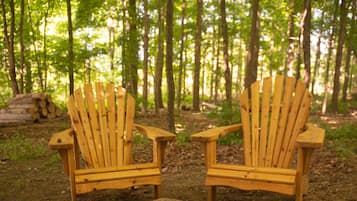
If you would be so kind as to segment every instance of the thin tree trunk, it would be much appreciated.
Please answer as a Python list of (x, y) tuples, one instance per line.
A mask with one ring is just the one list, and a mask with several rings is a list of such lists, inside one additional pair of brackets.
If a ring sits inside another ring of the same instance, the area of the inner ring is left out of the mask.
[(24, 93), (25, 84), (24, 77), (26, 65), (25, 62), (25, 55), (24, 36), (24, 32), (23, 34), (24, 26), (24, 16), (25, 4), (24, 0), (21, 0), (20, 7), (20, 22), (19, 33), (20, 51), (20, 87), (19, 89), (20, 93)]
[(184, 34), (185, 26), (184, 24), (185, 18), (186, 0), (182, 0), (182, 4), (181, 19), (181, 35), (180, 44), (179, 63), (179, 73), (178, 80), (177, 99), (177, 108), (179, 112), (181, 105), (181, 100), (182, 82), (182, 75), (184, 66), (183, 63), (183, 57), (185, 38), (185, 32)]
[(15, 14), (14, 1), (12, 0), (9, 1), (10, 7), (11, 18), (10, 31), (10, 36), (7, 30), (7, 22), (5, 5), (4, 0), (1, 0), (3, 23), (4, 34), (6, 45), (8, 50), (9, 58), (8, 56), (9, 62), (9, 73), (11, 81), (13, 96), (19, 94), (19, 90), (16, 78), (16, 77), (15, 57), (14, 52), (14, 41), (15, 21)]
[(334, 40), (333, 38), (335, 34), (336, 30), (336, 21), (338, 10), (338, 5), (339, 1), (337, 0), (336, 0), (334, 2), (334, 8), (335, 8), (333, 17), (332, 22), (331, 34), (330, 34), (328, 42), (328, 54), (327, 58), (326, 71), (324, 81), (324, 97), (322, 105), (322, 114), (326, 114), (328, 96), (329, 92), (329, 75), (331, 59), (333, 47), (334, 46), (333, 44)]
[(310, 59), (311, 55), (310, 50), (310, 39), (311, 19), (311, 0), (304, 0), (304, 5), (303, 24), (302, 29), (303, 37), (304, 65), (304, 80), (307, 86), (307, 88), (309, 88), (311, 76), (311, 63)]
[(72, 19), (71, 14), (72, 16), (71, 9), (71, 0), (66, 0), (67, 8), (68, 26), (68, 44), (69, 42), (68, 51), (68, 66), (69, 84), (69, 89), (70, 95), (72, 95), (74, 91), (74, 71), (73, 73), (74, 67), (74, 62), (73, 43), (73, 34)]
[(294, 26), (295, 28), (294, 22), (294, 18), (295, 14), (294, 9), (295, 5), (294, 4), (295, 0), (289, 0), (289, 12), (288, 31), (288, 45), (285, 64), (284, 74), (289, 76), (293, 76), (293, 72), (294, 56), (294, 42), (295, 44), (294, 35)]
[(352, 13), (353, 11), (351, 22), (351, 26), (348, 40), (346, 44), (347, 46), (347, 52), (345, 66), (344, 79), (343, 90), (343, 94), (342, 99), (345, 103), (347, 100), (347, 91), (349, 83), (350, 74), (351, 74), (350, 66), (352, 50), (352, 44), (353, 42), (356, 19), (355, 20), (356, 12), (356, 6), (357, 2), (355, 1), (354, 0), (352, 7)]
[[(51, 1), (48, 1), (47, 4), (47, 8), (45, 14), (44, 21), (44, 25), (43, 42), (43, 58), (44, 76), (44, 91), (48, 90), (47, 89), (48, 66), (47, 63), (47, 31), (48, 17), (50, 6)], [(30, 75), (31, 77), (31, 74)]]
[(160, 108), (163, 108), (162, 95), (161, 85), (162, 83), (163, 60), (164, 53), (163, 52), (163, 47), (162, 32), (164, 28), (164, 25), (162, 17), (163, 13), (163, 8), (161, 0), (157, 1), (159, 13), (158, 14), (158, 41), (158, 48), (156, 60), (156, 65), (154, 81), (155, 104), (155, 113), (158, 114)]
[(123, 9), (122, 10), (123, 14), (122, 19), (122, 78), (122, 86), (125, 86), (126, 89), (129, 77), (129, 71), (127, 67), (127, 33), (126, 14), (126, 9), (127, 11), (126, 4), (126, 0), (122, 0)]
[(315, 61), (313, 74), (312, 78), (311, 89), (311, 94), (314, 95), (315, 91), (314, 92), (315, 87), (315, 83), (317, 79), (317, 77), (319, 73), (320, 64), (321, 48), (321, 41), (322, 33), (319, 33), (317, 44), (316, 43), (317, 48)]
[(220, 0), (220, 4), (221, 22), (221, 28), (222, 32), (221, 32), (223, 39), (223, 45), (224, 65), (224, 69), (225, 85), (226, 97), (226, 101), (228, 105), (228, 107), (231, 107), (232, 103), (232, 85), (231, 74), (229, 66), (229, 62), (228, 45), (228, 30), (226, 19), (226, 10), (225, 12), (226, 7), (225, 0)]
[(168, 92), (168, 98), (167, 102), (168, 112), (168, 128), (171, 132), (175, 133), (175, 116), (174, 112), (175, 94), (174, 82), (173, 73), (172, 60), (173, 62), (173, 24), (174, 0), (167, 0), (166, 25), (166, 73)]
[(342, 0), (340, 10), (340, 21), (339, 25), (338, 44), (336, 54), (335, 68), (334, 79), (333, 93), (332, 95), (331, 110), (335, 113), (338, 109), (338, 99), (340, 87), (340, 72), (342, 60), (343, 47), (345, 39), (346, 24), (347, 8), (346, 4), (346, 0)]
[(301, 71), (302, 57), (302, 50), (301, 46), (302, 42), (302, 35), (300, 31), (298, 39), (299, 43), (298, 41), (297, 53), (298, 51), (297, 55), (297, 59), (296, 70), (295, 70), (296, 72), (295, 77), (297, 80), (300, 79), (301, 75), (300, 69)]
[(129, 0), (129, 43), (128, 47), (129, 53), (129, 61), (130, 81), (129, 80), (130, 84), (129, 90), (132, 92), (134, 96), (137, 96), (138, 90), (137, 91), (138, 85), (138, 71), (137, 73), (138, 67), (138, 33), (136, 25), (138, 23), (136, 17), (137, 19), (136, 6), (136, 0)]
[(200, 68), (201, 48), (201, 41), (202, 23), (202, 19), (203, 1), (201, 0), (197, 0), (197, 8), (196, 23), (195, 42), (195, 64), (194, 71), (193, 90), (193, 111), (200, 111), (199, 104), (200, 100), (199, 93), (200, 73)]
[(145, 114), (147, 111), (148, 93), (148, 65), (149, 61), (148, 60), (149, 56), (148, 52), (149, 46), (149, 24), (148, 5), (148, 0), (144, 0), (144, 43), (144, 58), (143, 71), (144, 75), (143, 80), (143, 107)]
[(252, 0), (251, 17), (250, 41), (249, 45), (249, 49), (247, 59), (247, 63), (245, 75), (245, 88), (248, 88), (257, 78), (257, 68), (258, 64), (259, 48), (259, 20), (258, 16), (259, 8), (259, 0)]

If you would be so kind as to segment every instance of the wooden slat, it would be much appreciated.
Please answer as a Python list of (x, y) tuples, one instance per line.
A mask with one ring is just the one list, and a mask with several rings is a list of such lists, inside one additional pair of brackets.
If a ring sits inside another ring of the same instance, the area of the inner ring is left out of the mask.
[(75, 171), (75, 174), (78, 175), (87, 175), (91, 174), (104, 173), (120, 171), (132, 170), (145, 169), (149, 169), (157, 167), (157, 165), (153, 163), (144, 163), (140, 164), (134, 164), (125, 166), (115, 167), (102, 168), (90, 169), (79, 169)]
[(148, 168), (146, 169), (142, 169), (124, 170), (120, 170), (112, 172), (107, 172), (92, 174), (86, 174), (76, 175), (76, 183), (101, 182), (100, 181), (116, 180), (121, 179), (140, 177), (151, 176), (160, 175), (160, 170), (157, 168)]
[(251, 166), (252, 162), (251, 155), (252, 152), (251, 147), (251, 141), (250, 122), (250, 114), (249, 109), (250, 111), (248, 96), (248, 91), (246, 88), (242, 94), (240, 98), (240, 109), (242, 122), (243, 128), (243, 133), (244, 153), (244, 157), (245, 165)]
[(107, 119), (107, 116), (105, 106), (104, 92), (103, 87), (103, 83), (96, 83), (96, 94), (98, 106), (99, 116), (99, 122), (101, 134), (103, 148), (104, 158), (105, 165), (106, 167), (111, 166), (110, 159), (110, 153), (108, 139)]
[(211, 176), (207, 176), (206, 178), (205, 185), (210, 186), (230, 186), (236, 188), (238, 188), (244, 190), (262, 190), (274, 192), (281, 193), (289, 195), (294, 195), (295, 193), (295, 184), (274, 183), (265, 181), (250, 180), (233, 178), (226, 178)]
[(93, 136), (96, 147), (97, 154), (98, 158), (99, 167), (103, 167), (105, 166), (104, 157), (103, 147), (102, 140), (100, 135), (99, 120), (97, 115), (96, 104), (94, 100), (94, 98), (92, 84), (89, 83), (84, 86), (84, 91), (86, 99), (88, 110), (87, 108), (90, 121)]
[(296, 139), (299, 133), (301, 133), (305, 122), (306, 122), (305, 117), (306, 119), (307, 110), (309, 110), (311, 101), (311, 96), (308, 90), (305, 90), (304, 96), (300, 107), (291, 137), (289, 142), (288, 147), (286, 154), (284, 158), (283, 166), (281, 167), (289, 167), (291, 163), (295, 149), (296, 145)]
[(296, 174), (296, 170), (294, 169), (280, 168), (262, 167), (256, 167), (246, 166), (227, 164), (216, 164), (212, 166), (212, 168), (219, 169), (229, 170), (242, 171), (251, 172), (264, 173), (273, 175), (275, 174), (280, 175), (284, 175), (295, 176)]
[(74, 101), (74, 97), (72, 96), (70, 96), (68, 100), (67, 107), (68, 105), (68, 111), (70, 114), (72, 125), (76, 133), (76, 138), (77, 136), (79, 146), (82, 153), (83, 158), (86, 162), (88, 166), (88, 167), (92, 167), (92, 161), (89, 153), (90, 153), (86, 139), (84, 135), (84, 133), (82, 125), (81, 126), (79, 115)]
[(125, 117), (124, 119), (125, 113), (125, 106), (126, 92), (124, 88), (118, 87), (117, 96), (117, 140), (118, 144), (117, 153), (118, 158), (117, 160), (118, 164), (116, 165), (120, 166), (124, 164), (124, 133)]
[(229, 178), (233, 178), (249, 180), (264, 181), (270, 182), (281, 183), (291, 184), (295, 183), (295, 175), (283, 175), (274, 173), (274, 174), (263, 172), (255, 172), (253, 169), (249, 171), (239, 170), (233, 170), (221, 169), (209, 168), (207, 172), (208, 177), (209, 176), (213, 176)]
[(158, 175), (154, 176), (151, 176), (134, 178), (130, 178), (114, 180), (111, 180), (99, 182), (86, 183), (80, 184), (76, 184), (77, 193), (81, 194), (97, 190), (106, 189), (123, 189), (135, 186), (148, 185), (160, 185), (161, 183), (161, 177)]
[(259, 154), (259, 166), (264, 166), (266, 161), (266, 156), (267, 140), (268, 126), (270, 114), (269, 115), (270, 109), (270, 102), (272, 86), (272, 80), (270, 77), (264, 79), (263, 87), (262, 102), (261, 123), (260, 140), (259, 145), (260, 143)]
[(278, 167), (283, 167), (283, 163), (288, 147), (290, 139), (295, 123), (299, 108), (300, 108), (301, 102), (306, 88), (306, 84), (303, 82), (299, 80), (296, 87), (292, 105), (289, 113), (287, 126), (285, 130), (285, 136), (282, 143), (280, 150), (279, 158), (278, 163)]
[(306, 129), (303, 133), (299, 134), (297, 138), (297, 145), (305, 148), (318, 148), (322, 147), (324, 140), (325, 134), (325, 130), (322, 129), (318, 127), (308, 123), (307, 125), (306, 123)]
[(132, 157), (131, 152), (132, 154), (132, 133), (134, 121), (135, 109), (135, 101), (133, 97), (129, 94), (127, 94), (127, 106), (126, 111), (125, 130), (125, 136), (124, 155), (124, 164), (131, 164)]
[(252, 165), (253, 167), (258, 165), (259, 147), (259, 130), (260, 126), (259, 119), (260, 104), (259, 89), (260, 83), (261, 82), (257, 81), (251, 85), (251, 91), (252, 119), (252, 124), (251, 122), (252, 130), (252, 139), (251, 143), (252, 147)]
[(280, 105), (282, 97), (283, 81), (283, 77), (281, 76), (277, 76), (275, 80), (274, 94), (273, 99), (272, 108), (272, 112), (270, 120), (270, 125), (268, 137), (267, 156), (266, 162), (265, 166), (270, 167), (272, 164), (272, 157), (276, 139), (276, 135), (279, 119), (280, 109)]
[(88, 116), (87, 109), (86, 111), (85, 103), (83, 97), (82, 91), (78, 89), (76, 89), (74, 94), (75, 96), (75, 100), (77, 104), (77, 108), (78, 108), (82, 124), (80, 125), (83, 127), (84, 131), (84, 136), (86, 139), (88, 146), (89, 153), (91, 157), (94, 169), (95, 168), (99, 167), (99, 166), (97, 154), (96, 147), (93, 137), (92, 132), (89, 121)]
[(108, 83), (107, 86), (107, 93), (108, 113), (108, 120), (109, 136), (109, 140), (111, 164), (113, 166), (117, 166), (117, 139), (115, 129), (115, 111), (115, 97), (114, 86), (112, 83)]
[(289, 111), (290, 111), (291, 101), (292, 94), (295, 87), (295, 79), (291, 77), (286, 77), (284, 83), (284, 87), (282, 105), (277, 134), (275, 147), (273, 153), (273, 164), (272, 166), (276, 167), (278, 166), (278, 162), (281, 146), (284, 136), (287, 123), (287, 119)]

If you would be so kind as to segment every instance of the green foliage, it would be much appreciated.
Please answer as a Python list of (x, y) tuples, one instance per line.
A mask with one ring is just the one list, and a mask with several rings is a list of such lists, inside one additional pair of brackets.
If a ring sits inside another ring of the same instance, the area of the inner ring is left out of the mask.
[(150, 139), (145, 136), (142, 135), (137, 133), (134, 133), (133, 137), (132, 141), (133, 139), (134, 144), (142, 145), (146, 145), (150, 143)]
[(221, 106), (223, 107), (218, 107), (218, 108), (208, 113), (208, 116), (209, 118), (217, 120), (217, 125), (220, 126), (230, 125), (235, 123), (239, 123), (241, 121), (240, 116), (240, 110), (238, 104), (234, 103), (233, 103), (231, 107), (227, 104), (225, 103)]
[(240, 130), (238, 131), (227, 134), (224, 136), (220, 138), (219, 139), (217, 142), (218, 144), (229, 145), (233, 145), (237, 144), (241, 145), (243, 143), (243, 139), (242, 138), (243, 132)]
[(0, 143), (0, 154), (1, 158), (5, 159), (7, 158), (11, 160), (25, 160), (34, 159), (40, 157), (44, 155), (47, 149), (47, 147), (43, 144), (35, 143), (31, 140), (27, 138), (24, 135), (17, 133), (6, 140), (1, 140)]
[(184, 146), (189, 144), (190, 142), (190, 138), (189, 140), (190, 134), (185, 132), (183, 133), (178, 133), (176, 137), (176, 141), (179, 146)]

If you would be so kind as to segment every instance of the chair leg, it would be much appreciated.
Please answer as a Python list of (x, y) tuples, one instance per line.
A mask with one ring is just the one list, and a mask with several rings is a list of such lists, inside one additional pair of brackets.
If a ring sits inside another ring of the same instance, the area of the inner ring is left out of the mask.
[(210, 201), (215, 201), (216, 199), (216, 186), (208, 186), (208, 196), (207, 200)]
[(157, 199), (161, 197), (161, 185), (156, 185), (154, 186), (155, 190), (154, 189), (155, 192), (155, 199)]

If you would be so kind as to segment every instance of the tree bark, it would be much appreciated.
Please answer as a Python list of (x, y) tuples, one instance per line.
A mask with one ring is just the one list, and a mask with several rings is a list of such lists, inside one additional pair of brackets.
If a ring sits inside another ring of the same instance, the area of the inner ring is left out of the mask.
[(345, 39), (346, 24), (347, 8), (346, 4), (346, 0), (342, 0), (340, 8), (340, 21), (339, 25), (338, 44), (336, 54), (335, 68), (334, 79), (333, 93), (332, 95), (331, 110), (335, 113), (338, 109), (338, 99), (340, 87), (340, 72), (342, 60), (343, 47)]
[(333, 16), (332, 23), (331, 33), (329, 37), (328, 44), (328, 53), (327, 58), (326, 71), (324, 81), (324, 96), (322, 106), (322, 114), (326, 114), (328, 96), (329, 92), (329, 75), (330, 67), (332, 52), (334, 44), (333, 45), (334, 40), (333, 38), (335, 34), (336, 30), (336, 21), (338, 10), (338, 5), (339, 1), (337, 0), (335, 0), (334, 3), (334, 8), (335, 8)]
[(185, 39), (185, 32), (184, 34), (185, 27), (184, 20), (185, 22), (185, 17), (186, 1), (184, 0), (182, 0), (182, 4), (181, 19), (181, 33), (180, 44), (179, 63), (179, 71), (178, 80), (177, 99), (177, 109), (180, 110), (181, 104), (181, 98), (182, 84), (182, 80), (183, 68), (185, 68), (183, 64), (183, 58)]
[(310, 39), (311, 19), (311, 0), (304, 0), (304, 8), (302, 32), (303, 32), (303, 37), (304, 65), (304, 80), (307, 86), (307, 88), (309, 88), (311, 76), (311, 63), (310, 59), (311, 55), (310, 50)]
[(143, 80), (143, 107), (145, 114), (147, 111), (148, 93), (148, 60), (149, 56), (148, 52), (149, 46), (149, 24), (148, 5), (148, 0), (144, 0), (144, 43), (144, 58), (143, 71), (144, 75)]
[(69, 42), (68, 51), (68, 67), (69, 83), (69, 87), (70, 95), (72, 95), (74, 91), (74, 71), (73, 73), (74, 66), (74, 62), (73, 43), (73, 34), (72, 19), (71, 14), (72, 16), (71, 9), (71, 0), (66, 0), (67, 8), (68, 26), (68, 44)]
[(24, 16), (25, 4), (24, 0), (21, 0), (20, 5), (20, 20), (19, 33), (20, 51), (20, 87), (19, 89), (20, 93), (24, 93), (25, 85), (24, 76), (25, 78), (25, 67), (26, 69), (25, 60), (25, 55), (24, 36)]
[(11, 18), (10, 29), (10, 33), (8, 33), (7, 28), (8, 30), (7, 21), (6, 12), (4, 0), (1, 0), (2, 13), (3, 21), (3, 25), (5, 41), (9, 56), (8, 55), (9, 69), (9, 73), (11, 81), (13, 96), (16, 96), (16, 94), (19, 94), (19, 90), (18, 85), (16, 78), (15, 55), (14, 54), (14, 41), (15, 21), (15, 14), (14, 1), (12, 0), (9, 1), (10, 7)]
[(158, 114), (160, 108), (163, 108), (162, 95), (161, 85), (162, 83), (163, 60), (164, 53), (163, 52), (163, 47), (162, 32), (164, 28), (164, 25), (162, 17), (163, 13), (163, 9), (161, 0), (157, 0), (158, 8), (158, 37), (158, 48), (156, 60), (156, 64), (154, 82), (155, 103), (155, 113)]
[(173, 73), (172, 60), (173, 62), (173, 22), (174, 4), (173, 0), (167, 0), (166, 21), (166, 76), (168, 91), (168, 98), (167, 102), (168, 112), (168, 128), (171, 132), (175, 133), (175, 116), (174, 112), (175, 94), (174, 82)]
[(221, 28), (222, 32), (221, 32), (223, 39), (223, 45), (224, 65), (224, 69), (225, 85), (226, 97), (226, 101), (229, 107), (231, 107), (232, 103), (232, 87), (231, 72), (229, 66), (229, 62), (228, 43), (228, 30), (226, 19), (226, 10), (225, 12), (226, 7), (225, 0), (220, 0), (220, 4), (221, 22)]
[(197, 0), (197, 8), (196, 23), (195, 42), (195, 64), (194, 71), (193, 90), (193, 111), (200, 111), (199, 104), (200, 100), (199, 93), (200, 73), (200, 69), (201, 49), (201, 41), (202, 23), (202, 19), (203, 1), (201, 0)]
[(259, 20), (258, 16), (259, 8), (259, 0), (252, 0), (251, 17), (250, 39), (248, 55), (247, 56), (247, 65), (245, 71), (245, 88), (249, 88), (249, 87), (257, 78), (257, 68), (258, 64), (259, 48)]
[(344, 80), (343, 89), (342, 91), (343, 93), (342, 99), (345, 103), (347, 100), (347, 91), (349, 83), (349, 80), (351, 72), (350, 66), (352, 50), (352, 45), (355, 32), (354, 33), (356, 20), (356, 6), (357, 2), (355, 1), (354, 1), (352, 6), (352, 10), (353, 14), (352, 15), (350, 31), (348, 40), (346, 44), (347, 48), (346, 60), (345, 65)]
[(136, 0), (129, 0), (129, 43), (128, 47), (129, 53), (129, 73), (130, 75), (129, 86), (128, 90), (132, 92), (134, 96), (137, 96), (138, 90), (137, 92), (138, 82), (138, 71), (137, 73), (138, 65), (138, 33), (136, 25), (138, 23), (137, 21), (136, 4)]
[(288, 31), (288, 45), (285, 64), (284, 74), (289, 76), (293, 76), (293, 72), (294, 56), (294, 42), (295, 44), (294, 35), (294, 26), (295, 28), (294, 22), (295, 14), (294, 10), (295, 6), (295, 0), (289, 0), (289, 12)]

